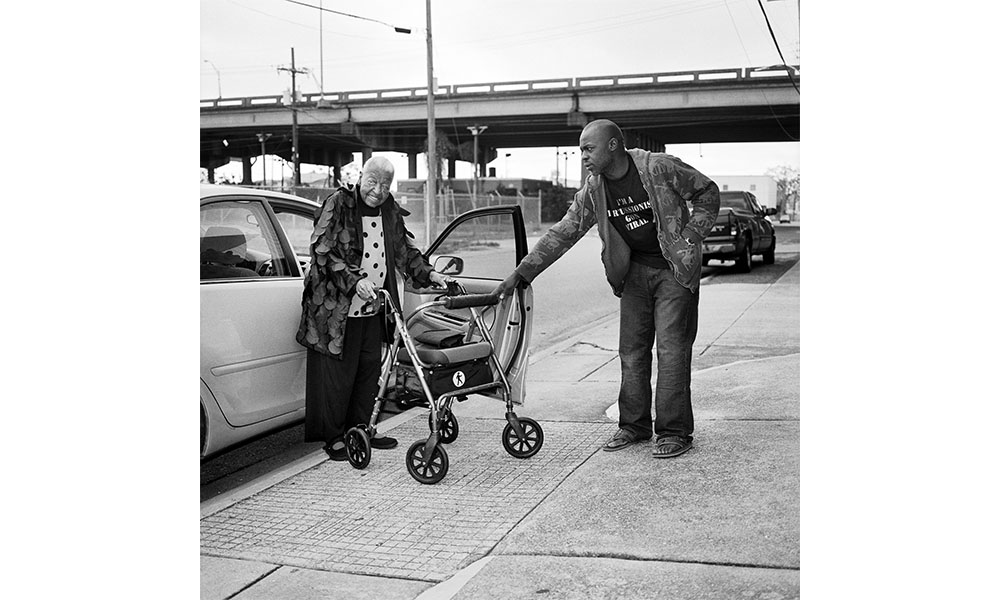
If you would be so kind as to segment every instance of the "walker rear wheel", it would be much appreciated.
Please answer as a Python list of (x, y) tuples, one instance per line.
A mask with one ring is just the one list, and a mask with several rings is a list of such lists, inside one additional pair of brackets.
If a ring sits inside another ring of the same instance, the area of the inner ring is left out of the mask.
[(424, 451), (426, 440), (421, 440), (413, 443), (409, 448), (406, 455), (406, 464), (408, 472), (417, 481), (423, 484), (434, 484), (442, 480), (447, 473), (449, 465), (447, 453), (441, 445), (435, 445), (427, 465), (423, 464)]
[[(451, 411), (447, 410), (442, 413), (444, 416), (439, 415), (438, 425), (439, 441), (443, 443), (452, 443), (457, 439), (459, 431), (457, 419)], [(433, 415), (428, 415), (428, 425), (433, 431)]]
[(519, 417), (518, 421), (524, 433), (524, 439), (520, 439), (509, 422), (505, 427), (502, 434), (502, 442), (505, 449), (510, 455), (519, 458), (529, 458), (538, 452), (542, 445), (544, 440), (543, 430), (538, 422), (529, 418)]
[(367, 467), (371, 458), (371, 446), (369, 437), (366, 431), (360, 427), (354, 427), (347, 431), (344, 439), (347, 451), (348, 460), (353, 467), (357, 469), (363, 469)]

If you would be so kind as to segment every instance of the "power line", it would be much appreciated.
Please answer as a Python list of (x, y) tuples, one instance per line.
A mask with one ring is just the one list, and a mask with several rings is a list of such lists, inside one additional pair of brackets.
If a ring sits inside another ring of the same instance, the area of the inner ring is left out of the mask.
[(411, 28), (404, 28), (392, 25), (382, 21), (370, 18), (334, 10), (294, 0), (285, 0), (288, 2), (299, 5), (343, 16), (376, 23), (390, 27), (399, 33), (412, 33)]
[(758, 3), (763, 14), (770, 34), (783, 66), (785, 67), (785, 71), (794, 89), (800, 94), (800, 91), (791, 75), (790, 70), (784, 58), (772, 28), (766, 11), (763, 5), (762, 0), (758, 0)]

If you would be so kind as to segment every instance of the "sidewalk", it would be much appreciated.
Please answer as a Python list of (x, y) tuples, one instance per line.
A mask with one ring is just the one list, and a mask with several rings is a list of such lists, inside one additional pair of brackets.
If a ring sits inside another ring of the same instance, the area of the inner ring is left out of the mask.
[(392, 417), (392, 435), (401, 440), (397, 449), (376, 452), (363, 472), (316, 455), (265, 481), (201, 506), (202, 598), (387, 598), (715, 598), (754, 597), (793, 598), (799, 596), (799, 264), (772, 284), (727, 284), (721, 279), (703, 284), (692, 380), (696, 425), (694, 449), (679, 458), (655, 461), (648, 441), (611, 454), (598, 449), (617, 427), (616, 400), (619, 380), (617, 316), (598, 322), (589, 331), (531, 358), (527, 403), (517, 414), (540, 421), (546, 437), (541, 452), (527, 460), (513, 459), (500, 446), (505, 413), (501, 402), (476, 397), (454, 407), (460, 430), (457, 440), (446, 447), (451, 468), (443, 481), (431, 487), (418, 484), (407, 474), (403, 462), (408, 445), (427, 436), (426, 409)]

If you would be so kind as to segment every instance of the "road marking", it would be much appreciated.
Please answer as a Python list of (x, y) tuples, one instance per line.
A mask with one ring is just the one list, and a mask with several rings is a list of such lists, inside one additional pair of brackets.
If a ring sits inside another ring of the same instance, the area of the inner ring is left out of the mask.
[(426, 590), (413, 600), (449, 600), (457, 594), (464, 585), (470, 580), (487, 564), (494, 558), (490, 556), (487, 556), (474, 562), (461, 570), (450, 578)]

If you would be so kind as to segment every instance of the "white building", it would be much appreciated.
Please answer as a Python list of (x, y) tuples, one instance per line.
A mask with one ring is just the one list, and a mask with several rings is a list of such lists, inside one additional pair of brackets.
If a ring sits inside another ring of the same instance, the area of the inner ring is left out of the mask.
[(708, 175), (719, 187), (720, 191), (747, 191), (754, 194), (759, 204), (765, 208), (777, 208), (777, 182), (769, 176), (764, 175), (756, 176), (724, 176)]

